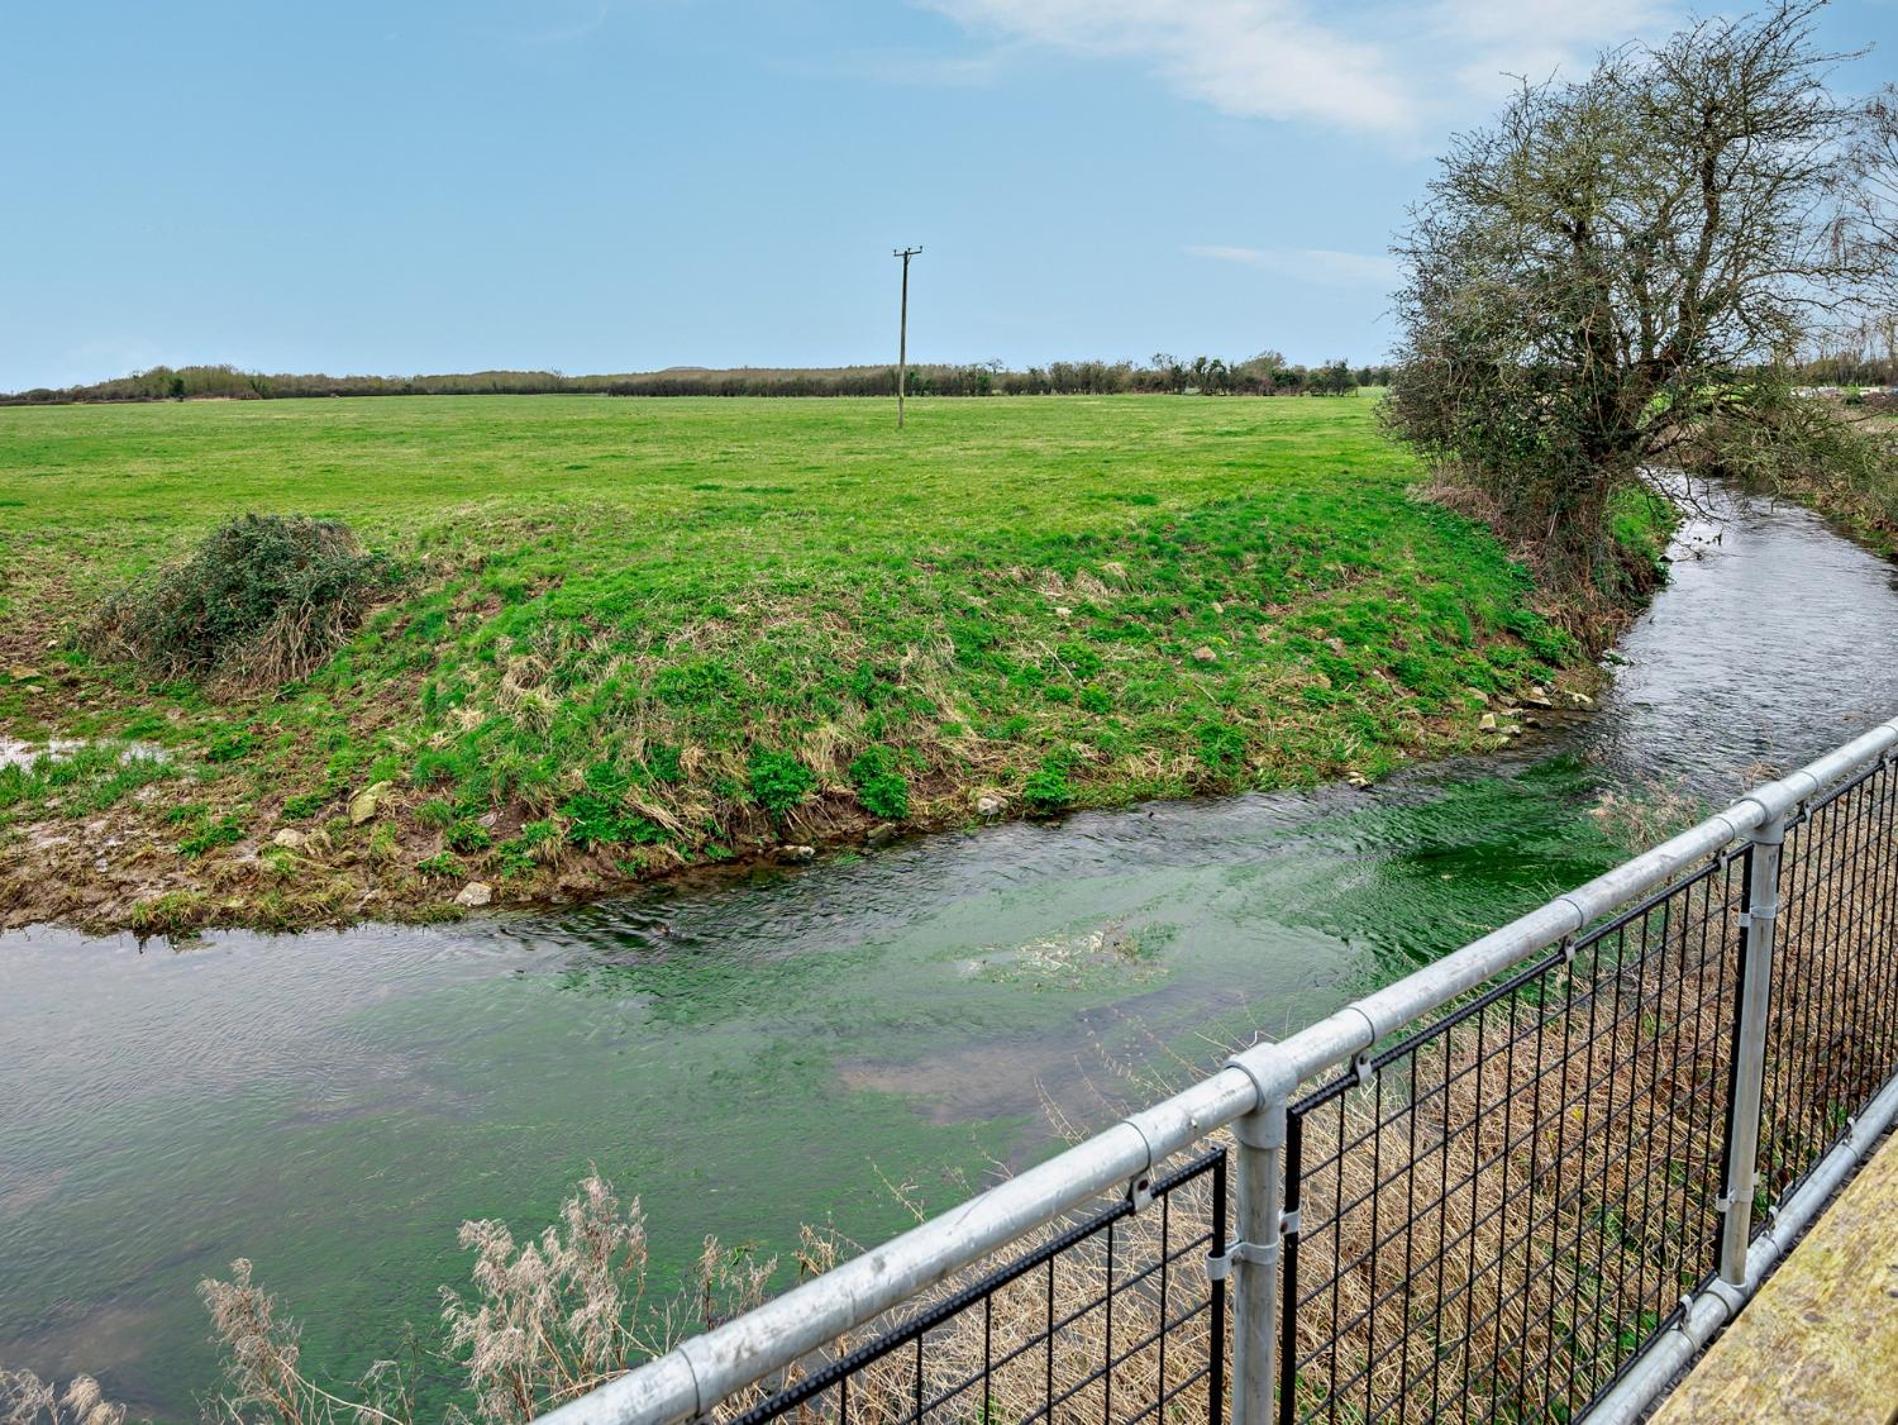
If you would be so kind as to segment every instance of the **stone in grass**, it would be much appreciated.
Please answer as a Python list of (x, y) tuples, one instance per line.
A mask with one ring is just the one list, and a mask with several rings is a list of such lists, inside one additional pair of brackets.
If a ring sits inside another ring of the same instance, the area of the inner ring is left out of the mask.
[(370, 785), (352, 799), (349, 805), (349, 817), (352, 826), (360, 826), (376, 816), (392, 785), (386, 780)]
[(303, 849), (308, 839), (305, 833), (293, 828), (281, 828), (272, 836), (272, 844), (291, 850)]
[(1193, 651), (1192, 658), (1196, 661), (1202, 663), (1210, 663), (1216, 661), (1217, 656), (1214, 650), (1209, 646), (1201, 646)]
[(484, 882), (474, 881), (465, 886), (455, 897), (455, 905), (470, 909), (487, 906), (493, 900), (493, 892), (491, 886)]
[(812, 861), (816, 855), (815, 847), (807, 845), (786, 845), (779, 848), (778, 855), (781, 860), (791, 863), (806, 863)]
[(985, 794), (978, 798), (976, 805), (976, 809), (979, 815), (990, 818), (1000, 816), (1006, 807), (1002, 798), (993, 794)]
[(899, 827), (887, 822), (874, 825), (866, 834), (866, 844), (873, 848), (881, 848), (895, 841), (899, 835)]

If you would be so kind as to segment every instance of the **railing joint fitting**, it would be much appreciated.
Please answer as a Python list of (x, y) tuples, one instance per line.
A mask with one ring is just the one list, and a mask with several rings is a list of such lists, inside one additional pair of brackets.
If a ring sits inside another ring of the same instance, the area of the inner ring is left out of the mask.
[(1364, 1086), (1371, 1082), (1377, 1071), (1368, 1053), (1361, 1050), (1354, 1060), (1354, 1072), (1359, 1085)]
[(1152, 1143), (1142, 1128), (1131, 1116), (1122, 1118), (1117, 1126), (1125, 1126), (1141, 1138), (1145, 1155), (1145, 1164), (1136, 1178), (1150, 1178), (1157, 1165)]
[(1255, 1265), (1271, 1267), (1279, 1258), (1280, 1248), (1278, 1243), (1261, 1244), (1244, 1241), (1229, 1243), (1225, 1252), (1207, 1257), (1207, 1270), (1209, 1281), (1222, 1281), (1227, 1279), (1234, 1265)]

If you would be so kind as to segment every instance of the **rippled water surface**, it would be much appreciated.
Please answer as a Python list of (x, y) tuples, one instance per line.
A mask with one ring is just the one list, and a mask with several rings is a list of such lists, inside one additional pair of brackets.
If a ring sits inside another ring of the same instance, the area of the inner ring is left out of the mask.
[(1898, 569), (1838, 537), (1817, 517), (1804, 510), (1741, 500), (1695, 482), (1687, 493), (1704, 515), (1688, 521), (1679, 533), (1669, 585), (1618, 647), (1628, 663), (1618, 670), (1614, 689), (1582, 739), (1589, 752), (1615, 774), (1678, 782), (1715, 797), (1727, 798), (1764, 764), (1790, 770), (1898, 712)]
[(1368, 795), (1343, 788), (1141, 808), (907, 843), (869, 857), (655, 893), (557, 916), (484, 920), (431, 931), (374, 927), (297, 937), (213, 936), (184, 951), (40, 931), (0, 938), (0, 1364), (99, 1373), (115, 1393), (160, 1420), (187, 1419), (216, 1372), (192, 1284), (241, 1253), (305, 1324), (307, 1357), (347, 1374), (396, 1349), (405, 1320), (433, 1338), (438, 1284), (466, 1280), (454, 1228), (471, 1215), (537, 1227), (589, 1161), (645, 1200), (660, 1276), (673, 1276), (707, 1231), (781, 1251), (802, 1221), (829, 1221), (865, 1241), (905, 1222), (887, 1181), (941, 1207), (1005, 1162), (1047, 1151), (1050, 1105), (1086, 1124), (1200, 1071), (1257, 1028), (1283, 1030), (1463, 941), (1616, 859), (1586, 812), (1600, 785), (1663, 782), (1722, 799), (1765, 762), (1790, 767), (1898, 709), (1898, 602), (1890, 568), (1837, 539), (1804, 512), (1719, 505), (1722, 520), (1686, 530), (1672, 583), (1622, 645), (1627, 663), (1597, 716), (1529, 753), (1418, 770)]

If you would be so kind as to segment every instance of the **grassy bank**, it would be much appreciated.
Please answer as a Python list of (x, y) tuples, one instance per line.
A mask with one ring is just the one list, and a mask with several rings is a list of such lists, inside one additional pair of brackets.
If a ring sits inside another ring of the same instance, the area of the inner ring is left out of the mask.
[(1796, 482), (1788, 493), (1824, 516), (1849, 537), (1887, 558), (1898, 558), (1898, 415), (1888, 407), (1871, 415), (1846, 406), (1841, 413), (1859, 433), (1869, 438), (1874, 455), (1871, 459), (1840, 466)]
[[(1199, 792), (1381, 775), (1399, 761), (1499, 740), (1494, 708), (1551, 681), (1582, 652), (1541, 609), (1528, 577), (1484, 529), (1416, 496), (1423, 471), (1376, 432), (1373, 400), (1249, 402), (1128, 397), (917, 403), (901, 437), (884, 402), (442, 398), (1, 410), (0, 737), (31, 745), (84, 738), (83, 750), (0, 769), (0, 922), (53, 918), (156, 930), (222, 922), (295, 926), (355, 915), (443, 915), (470, 879), (492, 885), (497, 903), (579, 895), (682, 867), (854, 840), (877, 824), (930, 826)], [(396, 564), (401, 581), (328, 665), (270, 695), (214, 695), (190, 681), (159, 685), (84, 652), (78, 632), (111, 591), (188, 549), (222, 518), (251, 509), (337, 517)]]

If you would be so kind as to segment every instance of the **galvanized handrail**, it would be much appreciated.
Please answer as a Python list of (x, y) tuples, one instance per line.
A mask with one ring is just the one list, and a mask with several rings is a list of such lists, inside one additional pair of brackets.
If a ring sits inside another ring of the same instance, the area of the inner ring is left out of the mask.
[[(1289, 1036), (1236, 1053), (1220, 1072), (1066, 1151), (542, 1417), (556, 1425), (664, 1425), (708, 1414), (724, 1398), (767, 1378), (1103, 1192), (1141, 1186), (1169, 1156), (1231, 1124), (1236, 1140), (1235, 1303), (1231, 1417), (1236, 1425), (1265, 1425), (1273, 1416), (1286, 1111), (1293, 1091), (1313, 1076), (1347, 1065), (1379, 1042), (1668, 882), (1683, 870), (1742, 841), (1776, 849), (1758, 858), (1748, 907), (1756, 925), (1771, 925), (1768, 882), (1785, 822), (1805, 801), (1898, 748), (1897, 717), (1790, 775), (1755, 789), (1720, 813), (1472, 943)], [(1737, 1309), (1801, 1221), (1898, 1110), (1898, 1083), (1884, 1091), (1775, 1218), (1774, 1230), (1748, 1245), (1753, 1143), (1745, 1136), (1729, 1150), (1729, 1199), (1718, 1288), (1694, 1300), (1682, 1323), (1653, 1343), (1596, 1409), (1610, 1419), (1629, 1417), (1664, 1386), (1674, 1367)], [(1736, 1090), (1757, 1106), (1761, 1004), (1757, 985), (1743, 1007)]]

